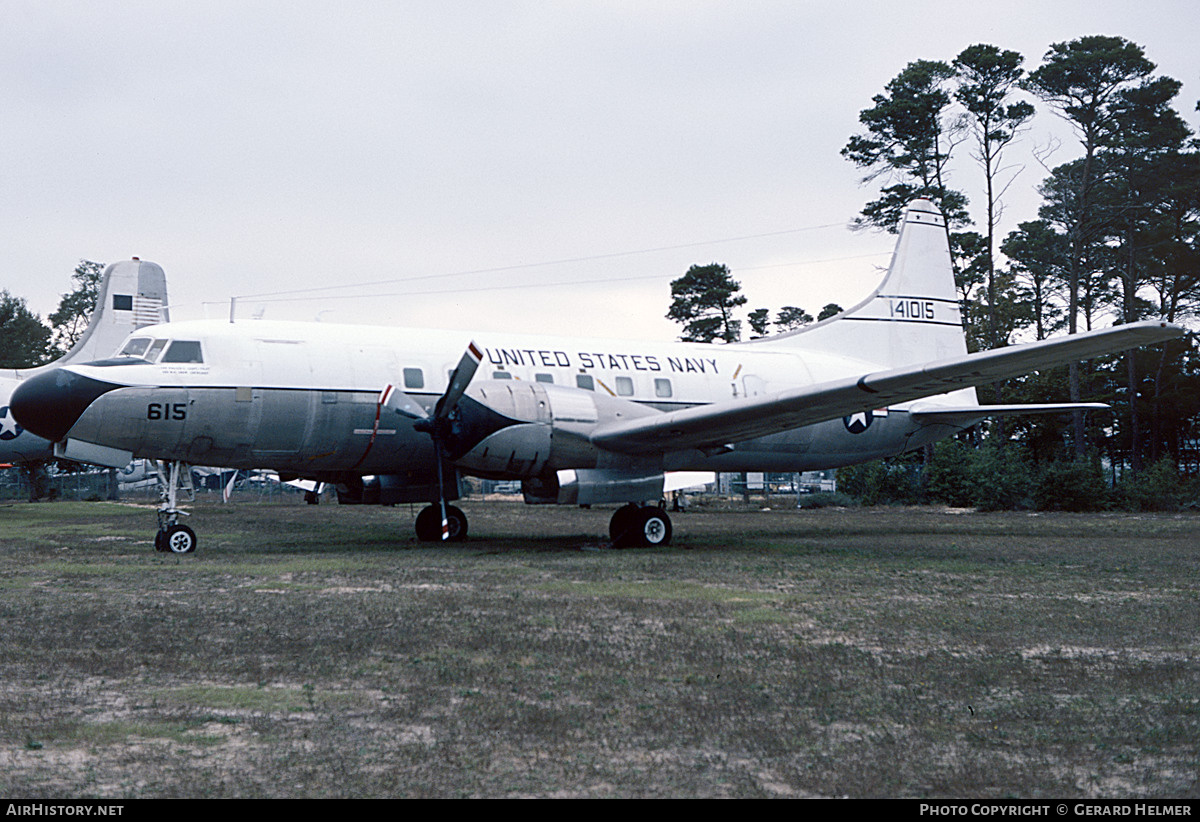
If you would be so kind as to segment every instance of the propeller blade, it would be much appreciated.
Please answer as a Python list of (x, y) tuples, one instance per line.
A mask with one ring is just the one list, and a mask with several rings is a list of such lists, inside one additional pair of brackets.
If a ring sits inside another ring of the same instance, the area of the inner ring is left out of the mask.
[(404, 416), (420, 420), (428, 419), (429, 415), (421, 405), (404, 392), (393, 385), (389, 384), (382, 390), (379, 402), (382, 407), (388, 408)]
[(438, 402), (435, 417), (440, 418), (447, 418), (454, 409), (469, 385), (482, 359), (482, 353), (473, 341), (471, 341), (451, 376), (449, 386), (446, 392)]

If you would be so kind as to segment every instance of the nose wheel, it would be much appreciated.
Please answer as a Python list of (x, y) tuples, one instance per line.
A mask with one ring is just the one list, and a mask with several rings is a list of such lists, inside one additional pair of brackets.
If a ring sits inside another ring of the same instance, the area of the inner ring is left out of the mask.
[(155, 537), (155, 550), (164, 553), (189, 554), (195, 551), (197, 543), (197, 538), (194, 532), (190, 527), (180, 524), (175, 524), (164, 530), (160, 528)]
[(160, 462), (156, 466), (160, 491), (160, 504), (158, 510), (158, 529), (154, 541), (155, 550), (162, 553), (191, 554), (196, 550), (197, 540), (195, 532), (189, 527), (179, 522), (180, 516), (187, 516), (187, 512), (181, 510), (177, 507), (178, 493), (181, 488), (188, 493), (190, 499), (194, 499), (194, 489), (191, 483), (190, 465), (177, 461), (171, 461), (168, 466)]

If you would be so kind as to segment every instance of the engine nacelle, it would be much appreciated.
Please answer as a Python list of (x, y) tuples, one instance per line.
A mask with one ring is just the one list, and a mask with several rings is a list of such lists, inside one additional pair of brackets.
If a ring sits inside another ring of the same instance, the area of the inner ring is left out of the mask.
[(601, 460), (601, 453), (590, 441), (590, 434), (600, 423), (658, 413), (628, 401), (585, 390), (534, 382), (497, 380), (478, 383), (469, 388), (454, 426), (450, 455), (456, 464), (471, 473), (486, 477), (531, 479), (546, 476), (562, 469), (594, 469)]
[(609, 503), (650, 502), (662, 499), (665, 481), (663, 472), (650, 469), (641, 472), (635, 468), (615, 469), (563, 469), (545, 477), (523, 481), (522, 488), (526, 504), (553, 504), (586, 505)]

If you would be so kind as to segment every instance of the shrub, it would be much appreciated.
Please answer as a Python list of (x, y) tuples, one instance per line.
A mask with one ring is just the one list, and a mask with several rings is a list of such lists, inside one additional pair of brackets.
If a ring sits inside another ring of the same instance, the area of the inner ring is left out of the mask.
[(930, 498), (955, 507), (970, 507), (976, 504), (975, 473), (973, 467), (976, 450), (959, 441), (951, 439), (935, 445), (934, 455), (926, 469), (926, 490)]
[(890, 458), (844, 467), (837, 470), (838, 490), (857, 499), (862, 505), (897, 504), (915, 504), (921, 499), (920, 465), (909, 458)]
[(1122, 507), (1132, 510), (1145, 511), (1177, 511), (1195, 498), (1195, 491), (1179, 473), (1171, 459), (1164, 459), (1136, 474), (1129, 473), (1122, 477), (1117, 489), (1117, 497)]
[(927, 489), (930, 498), (957, 507), (976, 507), (982, 510), (1015, 510), (1031, 508), (1033, 504), (1033, 482), (1030, 468), (1020, 448), (1013, 444), (988, 439), (982, 447), (974, 448), (955, 439), (938, 444), (927, 470)]
[(975, 496), (974, 505), (982, 510), (1024, 510), (1034, 507), (1034, 484), (1033, 473), (1022, 449), (1012, 443), (1002, 444), (989, 442), (975, 452), (971, 466), (974, 480)]
[(1062, 460), (1046, 463), (1037, 470), (1034, 485), (1034, 500), (1038, 510), (1069, 511), (1088, 511), (1101, 510), (1110, 506), (1111, 494), (1097, 458), (1079, 461)]

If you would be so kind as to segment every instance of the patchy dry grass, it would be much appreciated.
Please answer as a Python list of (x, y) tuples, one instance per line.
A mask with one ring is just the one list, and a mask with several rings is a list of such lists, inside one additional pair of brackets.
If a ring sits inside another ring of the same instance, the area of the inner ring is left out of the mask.
[(151, 551), (152, 509), (97, 503), (0, 505), (0, 795), (31, 797), (311, 797), (372, 796), (761, 797), (782, 796), (1195, 797), (1200, 791), (1200, 520), (1195, 516), (979, 514), (930, 509), (696, 511), (675, 516), (676, 546), (666, 550), (609, 551), (602, 538), (611, 511), (531, 508), (503, 503), (466, 503), (473, 540), (452, 548), (419, 546), (411, 537), (413, 510), (291, 505), (198, 506), (190, 522), (201, 537), (197, 556), (164, 556)]

